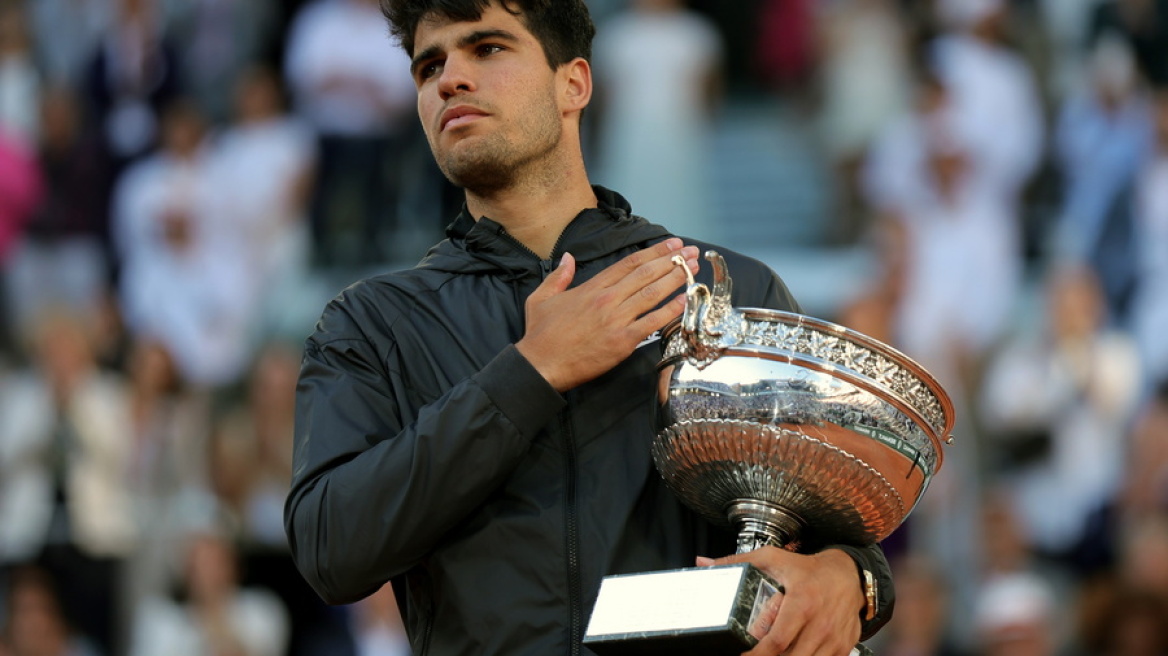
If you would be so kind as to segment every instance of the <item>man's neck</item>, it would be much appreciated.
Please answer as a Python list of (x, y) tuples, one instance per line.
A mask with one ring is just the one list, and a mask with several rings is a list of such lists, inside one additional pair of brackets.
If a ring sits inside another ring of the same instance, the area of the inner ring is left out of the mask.
[(486, 195), (467, 191), (467, 208), (471, 215), (477, 219), (486, 216), (504, 226), (509, 234), (543, 259), (551, 257), (555, 245), (566, 226), (584, 209), (597, 207), (598, 201), (586, 177), (581, 173), (558, 185), (543, 185), (535, 187), (517, 187)]

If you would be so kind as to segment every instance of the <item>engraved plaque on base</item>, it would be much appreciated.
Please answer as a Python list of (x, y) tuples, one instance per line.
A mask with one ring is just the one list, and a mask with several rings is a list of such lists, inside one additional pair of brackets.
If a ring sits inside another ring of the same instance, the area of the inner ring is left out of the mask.
[[(654, 463), (665, 481), (684, 503), (713, 523), (737, 529), (739, 554), (769, 545), (796, 551), (801, 542), (868, 544), (883, 540), (905, 520), (942, 464), (941, 444), (949, 442), (954, 420), (953, 403), (926, 369), (892, 347), (844, 327), (797, 313), (731, 306), (731, 282), (723, 258), (713, 251), (706, 254), (715, 275), (712, 289), (689, 278), (685, 314), (662, 331), (666, 351), (658, 367), (658, 430), (652, 446)], [(739, 654), (753, 646), (758, 630), (757, 595), (778, 586), (754, 567), (696, 568), (606, 577), (585, 636), (585, 644), (599, 654)]]
[(751, 648), (768, 627), (767, 602), (779, 591), (773, 581), (752, 565), (739, 564), (700, 568), (691, 568), (605, 578), (584, 639), (584, 644), (601, 656), (663, 654), (678, 656), (740, 653)]

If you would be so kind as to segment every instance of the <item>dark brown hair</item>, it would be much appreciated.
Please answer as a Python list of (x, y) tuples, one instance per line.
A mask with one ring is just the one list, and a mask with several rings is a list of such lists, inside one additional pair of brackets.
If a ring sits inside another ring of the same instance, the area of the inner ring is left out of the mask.
[(489, 6), (496, 3), (519, 18), (536, 39), (540, 42), (550, 66), (554, 69), (579, 57), (590, 61), (595, 28), (584, 0), (380, 0), (380, 6), (390, 25), (391, 33), (410, 56), (414, 55), (416, 30), (420, 21), (430, 15), (457, 21), (477, 21)]

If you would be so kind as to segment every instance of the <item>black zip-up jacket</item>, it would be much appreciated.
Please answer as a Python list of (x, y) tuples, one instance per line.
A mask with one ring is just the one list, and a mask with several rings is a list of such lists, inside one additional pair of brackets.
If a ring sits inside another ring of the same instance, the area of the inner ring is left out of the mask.
[[(565, 251), (577, 258), (576, 285), (627, 255), (669, 236), (666, 229), (634, 216), (622, 197), (598, 186), (599, 208), (584, 210), (565, 230), (550, 259), (542, 261), (487, 217), (476, 222), (464, 211), (416, 268), (366, 279), (348, 288), (329, 304), (307, 343), (298, 387), (293, 481), (284, 516), (293, 556), (302, 574), (323, 599), (333, 604), (357, 601), (391, 579), (403, 610), (415, 656), (589, 654), (580, 642), (604, 575), (693, 566), (696, 555), (727, 556), (736, 549), (731, 531), (712, 527), (685, 507), (667, 490), (651, 459), (657, 364), (662, 354), (661, 341), (647, 343), (610, 372), (561, 396), (512, 346), (524, 333), (524, 303)], [(734, 305), (786, 309), (797, 308), (783, 283), (760, 262), (722, 250), (734, 282)], [(878, 547), (845, 547), (858, 563), (876, 573), (882, 584), (879, 616), (864, 626), (867, 636), (891, 616), (892, 587), (887, 565)], [(699, 277), (709, 282), (708, 264)]]

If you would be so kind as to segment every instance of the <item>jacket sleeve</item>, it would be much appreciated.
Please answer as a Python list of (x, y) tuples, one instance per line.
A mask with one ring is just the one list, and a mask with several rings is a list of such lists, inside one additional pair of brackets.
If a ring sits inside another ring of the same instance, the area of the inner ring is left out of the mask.
[(326, 602), (337, 604), (357, 601), (421, 560), (450, 531), (502, 484), (527, 452), (531, 439), (564, 406), (564, 400), (512, 346), (506, 348), (484, 367), (417, 411), (403, 409), (404, 383), (388, 371), (380, 354), (343, 309), (335, 304), (327, 309), (314, 335), (307, 341), (298, 385), (292, 485), (285, 507), (285, 527), (294, 561), (305, 579)]
[(867, 640), (873, 636), (892, 618), (895, 602), (895, 593), (890, 566), (879, 544), (871, 544), (863, 547), (837, 544), (829, 547), (842, 550), (854, 560), (857, 566), (857, 585), (862, 585), (859, 578), (861, 570), (867, 570), (873, 574), (876, 584), (877, 612), (871, 620), (862, 619), (861, 640)]

